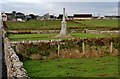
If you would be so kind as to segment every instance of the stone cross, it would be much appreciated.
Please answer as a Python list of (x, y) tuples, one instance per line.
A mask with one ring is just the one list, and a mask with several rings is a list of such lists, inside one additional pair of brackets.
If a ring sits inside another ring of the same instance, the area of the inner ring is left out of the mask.
[(66, 35), (67, 33), (66, 27), (65, 14), (65, 8), (63, 8), (63, 18), (61, 24), (61, 28), (60, 35)]

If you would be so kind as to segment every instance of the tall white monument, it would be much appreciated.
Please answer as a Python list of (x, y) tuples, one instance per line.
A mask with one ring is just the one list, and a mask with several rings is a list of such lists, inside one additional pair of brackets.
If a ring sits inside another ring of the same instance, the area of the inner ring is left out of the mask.
[(66, 24), (65, 17), (65, 8), (63, 8), (63, 18), (61, 23), (61, 27), (60, 34), (52, 38), (73, 38), (71, 35), (67, 34)]
[(61, 28), (60, 35), (66, 35), (67, 33), (66, 25), (65, 16), (65, 8), (63, 8), (63, 18), (61, 24)]

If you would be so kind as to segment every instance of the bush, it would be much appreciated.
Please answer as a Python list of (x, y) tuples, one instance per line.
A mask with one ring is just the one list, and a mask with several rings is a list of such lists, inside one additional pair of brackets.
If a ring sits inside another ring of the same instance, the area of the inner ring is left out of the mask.
[(30, 59), (35, 60), (41, 60), (42, 58), (43, 57), (39, 54), (31, 54), (30, 57)]
[[(47, 42), (31, 43), (23, 43), (19, 44), (17, 48), (20, 51), (18, 52), (17, 53), (22, 55), (24, 59), (25, 58), (29, 58), (33, 53), (33, 57), (34, 59), (34, 54), (36, 55), (40, 54), (39, 55), (47, 57), (54, 59), (57, 58), (57, 54), (56, 54), (58, 51), (58, 43), (60, 46), (60, 57), (65, 58), (74, 58), (89, 57), (96, 57), (100, 56), (100, 57), (108, 55), (112, 55), (111, 54), (114, 56), (115, 56), (119, 53), (117, 53), (120, 48), (119, 49), (120, 44), (119, 46), (119, 40), (115, 40), (118, 38), (102, 38), (94, 39), (96, 38), (92, 39), (94, 38), (88, 39), (79, 39), (75, 38), (77, 39), (65, 40), (63, 40), (59, 42), (54, 41), (52, 42)], [(113, 51), (112, 53), (108, 52), (110, 51), (110, 42), (113, 42)], [(82, 45), (83, 41), (85, 44), (85, 54), (82, 53)], [(15, 46), (14, 48), (16, 48)]]
[(57, 59), (58, 57), (59, 56), (55, 53), (50, 53), (49, 57), (47, 58), (52, 59)]

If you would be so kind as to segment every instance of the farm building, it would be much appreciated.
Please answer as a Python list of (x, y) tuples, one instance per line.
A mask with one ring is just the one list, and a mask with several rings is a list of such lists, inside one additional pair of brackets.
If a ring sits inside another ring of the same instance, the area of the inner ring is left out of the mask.
[(55, 20), (56, 18), (56, 16), (52, 15), (51, 15), (48, 13), (47, 13), (42, 17), (46, 20)]
[(20, 12), (16, 13), (14, 10), (12, 13), (5, 13), (7, 16), (7, 20), (16, 21), (18, 19), (22, 19), (22, 21), (25, 17), (25, 15), (24, 14)]
[(73, 20), (73, 16), (67, 16), (67, 20)]
[(63, 16), (63, 14), (59, 14), (59, 17), (58, 15), (57, 19), (62, 20)]
[(52, 15), (50, 15), (50, 20), (55, 20), (56, 18), (56, 16)]
[(116, 16), (114, 15), (112, 16), (104, 16), (105, 19), (116, 19), (120, 18), (120, 16)]
[(13, 20), (12, 13), (5, 13), (7, 16), (7, 20)]
[(78, 20), (87, 19), (92, 19), (92, 14), (74, 14), (73, 17), (74, 20)]
[(32, 17), (28, 15), (26, 15), (25, 18), (28, 22), (30, 19), (32, 19)]
[[(73, 16), (67, 16), (66, 14), (66, 20), (73, 20)], [(59, 17), (58, 15), (57, 19), (62, 20), (63, 16), (63, 14), (59, 14)]]
[(25, 14), (24, 14), (20, 12), (16, 13), (16, 14), (15, 18), (18, 19), (18, 18), (23, 20), (25, 18)]

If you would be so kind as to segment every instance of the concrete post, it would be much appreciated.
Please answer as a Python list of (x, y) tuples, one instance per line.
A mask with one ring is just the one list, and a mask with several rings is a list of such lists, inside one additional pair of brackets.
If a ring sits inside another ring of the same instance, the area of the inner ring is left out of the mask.
[(60, 45), (58, 45), (58, 57), (60, 54)]
[(85, 46), (83, 41), (82, 46), (83, 53), (85, 53)]
[(110, 53), (112, 53), (113, 49), (113, 42), (111, 42), (110, 47)]

